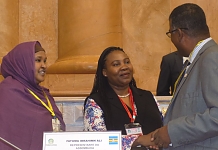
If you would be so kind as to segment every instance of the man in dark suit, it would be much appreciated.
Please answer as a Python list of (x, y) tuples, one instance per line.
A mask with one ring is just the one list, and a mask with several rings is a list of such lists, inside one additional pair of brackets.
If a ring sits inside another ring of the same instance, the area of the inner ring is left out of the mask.
[(179, 51), (175, 51), (175, 52), (170, 53), (162, 57), (162, 59), (160, 67), (160, 72), (157, 86), (156, 93), (157, 96), (171, 96), (173, 93), (174, 89), (174, 85), (182, 69), (183, 63), (183, 57), (177, 52)]

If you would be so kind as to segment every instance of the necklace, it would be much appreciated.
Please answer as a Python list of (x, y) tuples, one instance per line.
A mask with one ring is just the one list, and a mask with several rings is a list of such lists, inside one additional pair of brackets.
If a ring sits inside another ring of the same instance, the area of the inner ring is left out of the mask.
[(127, 97), (131, 94), (129, 93), (125, 95), (118, 95), (118, 97), (123, 98)]

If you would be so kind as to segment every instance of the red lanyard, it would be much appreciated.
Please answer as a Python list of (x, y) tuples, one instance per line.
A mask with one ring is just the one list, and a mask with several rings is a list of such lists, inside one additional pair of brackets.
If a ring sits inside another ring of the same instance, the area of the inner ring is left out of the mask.
[(119, 97), (120, 100), (122, 104), (128, 115), (131, 120), (132, 124), (134, 122), (137, 114), (134, 102), (132, 92), (130, 88), (128, 90), (130, 94), (130, 101), (133, 113), (133, 117), (131, 114), (127, 106), (123, 100)]

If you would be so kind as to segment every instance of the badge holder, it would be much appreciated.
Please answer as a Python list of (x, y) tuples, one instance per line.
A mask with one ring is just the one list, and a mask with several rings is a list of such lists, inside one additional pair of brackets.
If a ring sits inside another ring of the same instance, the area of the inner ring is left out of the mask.
[(126, 132), (127, 135), (143, 135), (141, 127), (142, 126), (138, 123), (128, 123), (130, 124), (126, 124), (124, 125)]
[(52, 127), (54, 132), (62, 131), (61, 130), (60, 126), (61, 126), (60, 122), (58, 118), (53, 118), (52, 121)]

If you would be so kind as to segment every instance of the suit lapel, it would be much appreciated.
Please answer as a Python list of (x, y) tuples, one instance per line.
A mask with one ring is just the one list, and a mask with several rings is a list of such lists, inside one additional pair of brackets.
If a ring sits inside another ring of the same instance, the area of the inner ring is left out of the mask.
[[(140, 103), (139, 105), (138, 103), (142, 96), (142, 93), (141, 92), (136, 89), (138, 88), (132, 87), (131, 88), (133, 96), (133, 100), (135, 103), (137, 108), (140, 107)], [(137, 98), (137, 102), (136, 100)]]
[[(182, 56), (177, 53), (179, 52), (176, 53), (174, 54), (178, 56), (174, 57), (175, 61), (176, 61), (176, 65), (178, 68), (182, 68), (183, 64), (183, 57)], [(178, 58), (180, 59), (177, 59)]]
[(109, 102), (112, 106), (113, 104), (113, 107), (116, 107), (122, 111), (123, 111), (127, 112), (126, 111), (124, 108), (117, 95), (111, 87), (109, 89), (108, 87), (107, 94), (106, 92), (108, 99), (109, 97)]
[[(123, 106), (115, 92), (114, 92), (112, 88), (109, 88), (107, 91), (107, 95), (109, 99), (109, 103), (115, 107), (116, 107), (121, 110), (125, 112), (126, 112), (126, 111)], [(132, 91), (133, 97), (133, 99), (137, 107), (141, 105), (136, 103), (138, 102), (134, 100), (139, 99), (137, 100), (141, 99), (142, 93), (138, 92), (136, 88), (134, 87), (130, 87)], [(131, 112), (132, 114), (132, 110), (131, 108)]]
[(190, 75), (192, 70), (196, 63), (199, 59), (201, 55), (205, 50), (214, 45), (216, 45), (215, 41), (213, 40), (211, 40), (205, 44), (201, 49), (196, 56), (194, 60), (190, 65), (186, 73), (185, 74), (184, 78), (182, 79), (172, 99), (170, 104), (172, 104), (172, 103), (180, 90), (182, 86), (186, 80), (189, 75)]

